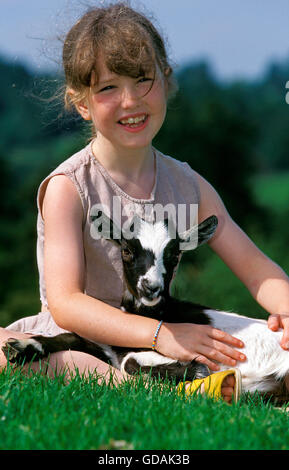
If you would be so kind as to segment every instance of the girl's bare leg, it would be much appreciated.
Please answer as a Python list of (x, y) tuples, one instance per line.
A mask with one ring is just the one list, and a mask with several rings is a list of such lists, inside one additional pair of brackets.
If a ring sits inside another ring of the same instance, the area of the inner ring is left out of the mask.
[[(96, 373), (100, 376), (98, 380), (99, 382), (103, 382), (103, 378), (107, 384), (112, 379), (115, 384), (122, 382), (125, 378), (120, 371), (91, 355), (77, 351), (61, 351), (50, 355), (49, 360), (43, 359), (40, 366), (39, 361), (27, 364), (23, 367), (24, 370), (37, 371), (42, 370), (49, 376), (54, 377), (56, 373), (66, 373), (66, 378), (67, 380), (78, 372), (85, 377), (88, 377), (92, 374)], [(31, 337), (32, 335), (25, 333), (14, 332), (0, 327), (0, 369), (7, 365), (7, 360), (1, 348), (4, 343), (10, 338), (22, 339)]]
[[(112, 380), (114, 385), (117, 385), (125, 380), (125, 378), (121, 372), (97, 358), (89, 354), (77, 351), (70, 350), (68, 351), (62, 351), (50, 354), (49, 360), (42, 359), (41, 363), (41, 367), (47, 375), (53, 378), (57, 374), (65, 374), (65, 378), (67, 382), (77, 373), (84, 378), (97, 374), (98, 379), (98, 383), (103, 383), (103, 381), (108, 384)], [(35, 363), (25, 365), (24, 369), (32, 371), (39, 371), (39, 362), (33, 362)]]
[[(66, 373), (66, 380), (68, 381), (78, 371), (81, 376), (88, 377), (92, 374), (98, 373), (99, 377), (98, 382), (101, 383), (104, 379), (107, 384), (113, 379), (113, 383), (116, 385), (127, 379), (120, 371), (91, 355), (77, 351), (62, 351), (50, 354), (49, 362), (45, 358), (41, 362), (41, 370), (44, 370), (47, 375), (54, 377), (56, 373)], [(0, 327), (0, 370), (7, 365), (7, 360), (1, 348), (4, 343), (10, 338), (22, 339), (32, 336), (31, 334), (15, 332)], [(230, 402), (234, 390), (235, 380), (233, 376), (227, 376), (223, 383), (222, 390), (222, 394), (225, 401)], [(40, 366), (38, 361), (33, 363), (24, 365), (24, 370), (40, 371)], [(202, 386), (200, 392), (203, 393)]]

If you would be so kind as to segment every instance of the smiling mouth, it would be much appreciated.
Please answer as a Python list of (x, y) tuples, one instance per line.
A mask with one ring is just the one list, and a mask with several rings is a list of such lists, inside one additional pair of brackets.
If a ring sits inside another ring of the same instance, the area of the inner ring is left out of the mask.
[(146, 121), (147, 121), (148, 117), (148, 115), (144, 115), (146, 114), (140, 116), (133, 118), (134, 117), (130, 117), (126, 119), (119, 120), (118, 123), (123, 126), (126, 127), (133, 129), (136, 128), (143, 126)]

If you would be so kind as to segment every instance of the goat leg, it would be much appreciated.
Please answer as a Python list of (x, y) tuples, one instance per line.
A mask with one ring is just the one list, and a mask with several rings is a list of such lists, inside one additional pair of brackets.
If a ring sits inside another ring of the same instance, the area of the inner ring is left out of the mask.
[(2, 348), (2, 350), (10, 363), (17, 364), (23, 364), (27, 362), (34, 361), (47, 357), (51, 353), (68, 350), (74, 350), (90, 354), (104, 361), (108, 362), (108, 358), (105, 354), (102, 348), (95, 343), (81, 337), (74, 333), (64, 333), (52, 337), (48, 337), (40, 335), (36, 335), (26, 339), (21, 339), (9, 338)]
[(124, 371), (130, 375), (134, 375), (140, 373), (140, 372), (148, 375), (151, 377), (163, 380), (168, 380), (173, 382), (178, 383), (184, 380), (192, 381), (197, 378), (203, 378), (209, 375), (209, 371), (206, 366), (195, 361), (188, 363), (184, 364), (177, 361), (172, 363), (166, 363), (152, 366), (146, 365), (140, 365), (134, 357), (129, 357), (126, 361), (124, 365)]

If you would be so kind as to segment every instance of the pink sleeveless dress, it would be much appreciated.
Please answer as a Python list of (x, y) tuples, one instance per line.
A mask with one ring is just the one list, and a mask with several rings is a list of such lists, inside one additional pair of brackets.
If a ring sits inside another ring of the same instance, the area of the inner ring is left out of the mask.
[[(95, 207), (104, 206), (111, 216), (116, 206), (121, 209), (121, 219), (122, 223), (130, 219), (134, 213), (147, 218), (148, 210), (158, 204), (162, 206), (172, 205), (176, 208), (180, 205), (199, 205), (200, 197), (196, 174), (187, 163), (181, 162), (154, 149), (156, 174), (154, 186), (149, 199), (136, 199), (125, 193), (114, 181), (105, 169), (98, 161), (92, 151), (92, 142), (84, 148), (63, 162), (43, 180), (38, 189), (37, 198), (38, 217), (37, 222), (37, 261), (39, 273), (40, 300), (42, 305), (42, 311), (35, 315), (20, 319), (6, 327), (10, 330), (35, 334), (55, 335), (66, 331), (58, 327), (49, 311), (49, 306), (47, 301), (44, 274), (44, 222), (41, 212), (42, 203), (48, 181), (55, 175), (64, 174), (70, 179), (77, 189), (82, 204), (83, 212), (82, 228), (83, 232), (83, 245), (85, 261), (85, 293), (115, 307), (120, 307), (124, 286), (122, 263), (119, 248), (108, 240), (94, 238), (91, 233), (91, 215)], [(189, 226), (190, 220), (188, 209), (186, 217)]]

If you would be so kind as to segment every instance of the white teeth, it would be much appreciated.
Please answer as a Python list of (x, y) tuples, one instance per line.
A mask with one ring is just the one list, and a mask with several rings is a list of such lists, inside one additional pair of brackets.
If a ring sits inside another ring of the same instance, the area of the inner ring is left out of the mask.
[(131, 117), (125, 120), (121, 120), (120, 123), (123, 124), (137, 124), (142, 121), (146, 118), (146, 115), (144, 115), (134, 118)]

